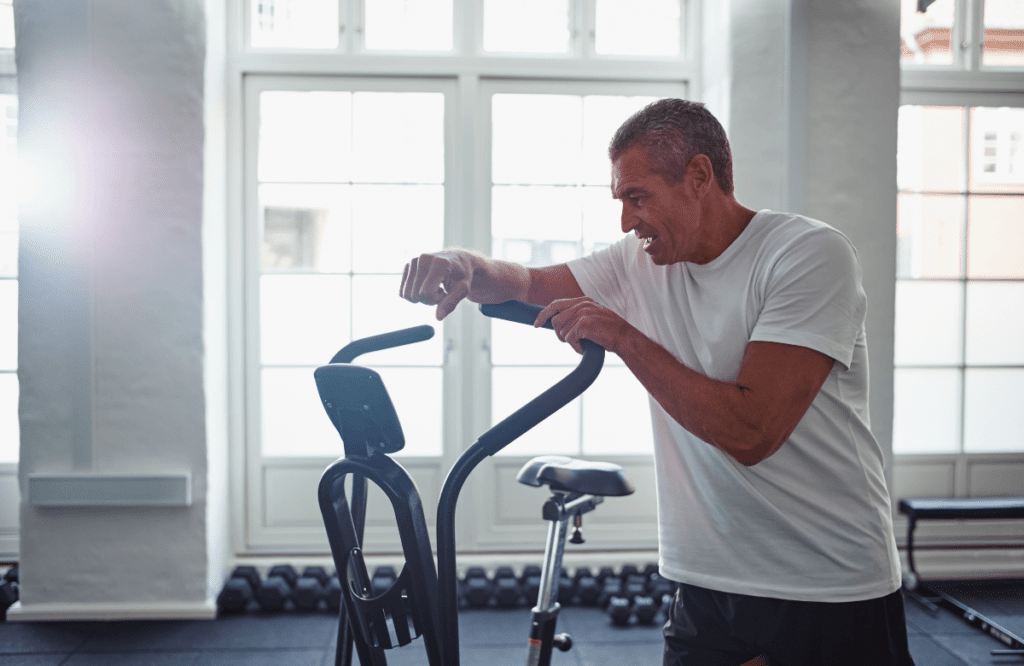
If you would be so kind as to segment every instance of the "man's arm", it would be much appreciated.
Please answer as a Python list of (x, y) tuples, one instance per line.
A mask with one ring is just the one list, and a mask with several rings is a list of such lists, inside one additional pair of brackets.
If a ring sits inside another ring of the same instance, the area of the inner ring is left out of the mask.
[(714, 380), (682, 364), (666, 350), (609, 310), (586, 298), (551, 303), (538, 317), (539, 324), (551, 316), (558, 337), (580, 351), (579, 340), (588, 339), (619, 355), (650, 394), (682, 427), (745, 465), (754, 465), (775, 453), (788, 438), (808, 409), (833, 367), (833, 359), (810, 348), (778, 343), (756, 341), (748, 343), (737, 379), (732, 382)]
[(444, 319), (464, 298), (476, 303), (499, 303), (510, 300), (519, 300), (546, 306), (556, 299), (582, 297), (582, 290), (565, 264), (541, 268), (529, 268), (510, 262), (489, 258), (473, 251), (454, 249), (418, 256), (406, 264), (399, 295), (407, 300), (437, 306), (436, 315), (438, 320)]

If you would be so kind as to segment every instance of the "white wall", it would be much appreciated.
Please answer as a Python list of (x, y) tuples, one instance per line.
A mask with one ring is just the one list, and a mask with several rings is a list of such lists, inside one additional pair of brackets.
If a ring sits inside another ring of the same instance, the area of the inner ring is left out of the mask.
[[(21, 446), (21, 601), (11, 619), (48, 619), (96, 617), (211, 616), (207, 576), (207, 465), (202, 326), (203, 100), (205, 28), (202, 0), (127, 3), (110, 0), (21, 0), (15, 5), (20, 108), (19, 155), (35, 184), (20, 194), (19, 351)], [(189, 480), (191, 500), (170, 499), (171, 506), (139, 506), (153, 498), (126, 488), (119, 477), (157, 472)], [(72, 482), (78, 474), (102, 481), (112, 506), (78, 508)], [(33, 507), (33, 475), (58, 474), (58, 507)]]

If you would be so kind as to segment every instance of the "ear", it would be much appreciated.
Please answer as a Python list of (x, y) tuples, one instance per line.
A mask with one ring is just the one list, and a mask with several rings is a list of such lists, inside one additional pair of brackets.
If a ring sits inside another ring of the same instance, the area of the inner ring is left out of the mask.
[(687, 167), (685, 179), (689, 181), (698, 197), (703, 197), (717, 182), (714, 175), (713, 168), (709, 158), (703, 154), (698, 154), (691, 159)]

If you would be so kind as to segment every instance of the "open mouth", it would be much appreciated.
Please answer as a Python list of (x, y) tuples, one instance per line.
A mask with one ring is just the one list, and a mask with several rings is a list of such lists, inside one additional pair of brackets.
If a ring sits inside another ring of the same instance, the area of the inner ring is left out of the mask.
[(638, 237), (641, 241), (643, 250), (648, 250), (655, 240), (657, 240), (657, 235), (645, 236), (640, 236), (638, 233)]

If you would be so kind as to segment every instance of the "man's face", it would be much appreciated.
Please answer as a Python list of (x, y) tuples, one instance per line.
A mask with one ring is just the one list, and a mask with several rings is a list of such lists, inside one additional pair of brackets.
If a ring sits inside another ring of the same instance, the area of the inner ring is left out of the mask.
[(651, 171), (645, 148), (633, 146), (612, 163), (612, 196), (622, 202), (621, 226), (623, 233), (634, 232), (641, 240), (645, 251), (656, 265), (666, 265), (683, 261), (698, 261), (700, 213), (699, 201), (688, 191), (686, 179), (672, 185)]

